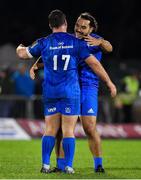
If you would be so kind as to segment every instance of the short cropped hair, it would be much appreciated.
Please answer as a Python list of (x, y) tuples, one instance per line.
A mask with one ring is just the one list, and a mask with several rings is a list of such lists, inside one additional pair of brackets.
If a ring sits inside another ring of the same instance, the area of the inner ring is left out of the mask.
[(95, 32), (98, 30), (98, 24), (96, 20), (90, 13), (86, 12), (82, 13), (81, 13), (79, 17), (80, 18), (87, 20), (91, 21), (90, 22), (90, 26), (93, 27)]
[(56, 9), (56, 10), (51, 11), (48, 17), (49, 23), (51, 28), (57, 28), (63, 25), (66, 21), (66, 15), (60, 10)]

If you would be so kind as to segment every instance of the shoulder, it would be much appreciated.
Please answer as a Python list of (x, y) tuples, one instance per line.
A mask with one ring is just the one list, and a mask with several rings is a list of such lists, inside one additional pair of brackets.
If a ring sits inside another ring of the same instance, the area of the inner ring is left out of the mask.
[(80, 45), (78, 46), (83, 45), (84, 46), (85, 45), (86, 47), (87, 44), (83, 39), (79, 39), (72, 34), (66, 33), (66, 39), (68, 39), (72, 41), (75, 45)]
[(40, 46), (44, 46), (47, 42), (49, 39), (49, 37), (52, 35), (48, 35), (50, 36), (42, 37), (40, 38), (35, 41), (35, 45), (37, 42)]
[(65, 33), (65, 36), (73, 40), (77, 40), (77, 39), (74, 35), (69, 33)]
[(38, 42), (42, 42), (46, 41), (49, 37), (51, 35), (48, 36), (39, 38), (38, 41)]
[(104, 38), (99, 35), (94, 33), (93, 33), (89, 34), (93, 37), (98, 39), (99, 38)]

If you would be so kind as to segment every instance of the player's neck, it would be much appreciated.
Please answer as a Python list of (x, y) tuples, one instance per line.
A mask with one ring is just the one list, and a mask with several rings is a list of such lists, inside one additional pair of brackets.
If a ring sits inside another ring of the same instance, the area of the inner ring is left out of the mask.
[(67, 26), (65, 25), (63, 25), (58, 28), (53, 28), (53, 33), (58, 32), (67, 32)]

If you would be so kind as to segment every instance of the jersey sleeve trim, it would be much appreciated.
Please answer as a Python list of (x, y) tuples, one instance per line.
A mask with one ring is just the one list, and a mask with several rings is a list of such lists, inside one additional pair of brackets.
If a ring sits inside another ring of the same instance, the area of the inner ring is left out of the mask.
[(33, 58), (32, 54), (29, 52), (29, 47), (26, 47), (26, 51), (29, 58)]

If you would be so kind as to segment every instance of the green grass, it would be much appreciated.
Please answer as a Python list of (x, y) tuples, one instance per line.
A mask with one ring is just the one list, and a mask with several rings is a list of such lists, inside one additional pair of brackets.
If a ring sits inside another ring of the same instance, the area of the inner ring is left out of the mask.
[[(104, 165), (106, 172), (105, 174), (101, 174), (99, 175), (94, 173), (93, 168), (93, 162), (92, 157), (88, 149), (87, 140), (77, 140), (76, 151), (74, 165), (75, 171), (76, 173), (72, 175), (63, 174), (63, 173), (42, 174), (39, 172), (41, 167), (41, 140), (32, 140), (30, 141), (0, 141), (0, 178), (5, 179), (59, 179), (57, 178), (64, 179), (94, 179), (106, 179), (104, 178), (110, 179), (123, 178), (130, 179), (135, 178), (133, 179), (141, 178), (141, 140), (103, 140), (103, 147)], [(54, 151), (51, 158), (52, 166), (56, 165), (55, 164), (55, 156)]]

